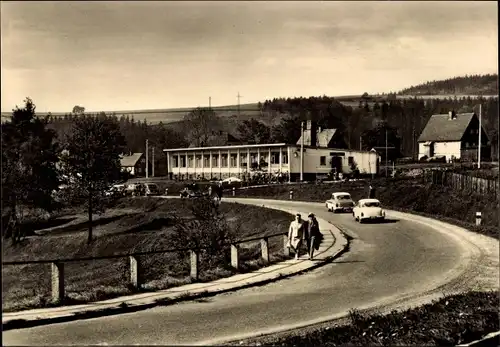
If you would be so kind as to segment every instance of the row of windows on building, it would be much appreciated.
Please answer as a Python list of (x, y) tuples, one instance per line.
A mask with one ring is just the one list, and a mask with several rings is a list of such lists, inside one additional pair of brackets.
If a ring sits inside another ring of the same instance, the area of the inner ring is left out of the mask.
[[(320, 166), (326, 166), (327, 164), (327, 157), (325, 156), (321, 156), (320, 159)], [(350, 156), (348, 158), (348, 164), (351, 165), (354, 163), (354, 157)]]
[[(174, 155), (173, 160), (172, 167), (182, 167), (199, 168), (203, 167), (207, 168), (210, 167), (210, 155), (196, 155), (196, 159), (194, 155)], [(280, 152), (271, 153), (271, 164), (275, 165), (280, 164)], [(238, 160), (237, 153), (229, 156), (229, 167), (237, 167)], [(221, 154), (220, 161), (220, 167), (228, 167), (228, 154)], [(212, 167), (219, 167), (219, 154), (212, 154)], [(240, 166), (246, 167), (247, 163), (247, 155), (240, 155)], [(288, 164), (288, 155), (282, 152), (282, 160), (281, 164)], [(261, 154), (260, 158), (261, 162), (268, 164), (268, 160), (267, 155)], [(257, 163), (257, 154), (250, 154), (251, 163)], [(203, 158), (203, 166), (202, 163), (202, 156)]]

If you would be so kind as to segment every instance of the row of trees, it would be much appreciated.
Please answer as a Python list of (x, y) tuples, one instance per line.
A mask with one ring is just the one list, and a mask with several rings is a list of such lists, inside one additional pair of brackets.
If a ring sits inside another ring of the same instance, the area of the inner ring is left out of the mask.
[(15, 243), (23, 238), (21, 220), (25, 210), (36, 208), (50, 212), (59, 207), (54, 198), (54, 193), (62, 183), (70, 183), (72, 188), (67, 190), (67, 197), (70, 201), (86, 208), (89, 218), (88, 242), (92, 242), (92, 214), (98, 212), (102, 212), (105, 206), (105, 190), (121, 177), (120, 155), (126, 149), (126, 141), (120, 130), (119, 122), (112, 118), (104, 115), (92, 116), (82, 114), (73, 120), (71, 131), (60, 138), (54, 130), (49, 128), (49, 117), (38, 117), (35, 112), (36, 108), (32, 100), (27, 97), (24, 108), (16, 107), (9, 122), (1, 124), (2, 154), (2, 232), (4, 237), (9, 238)]
[(397, 94), (404, 95), (448, 95), (452, 94), (473, 95), (498, 95), (498, 74), (487, 74), (485, 75), (469, 75), (457, 77), (436, 81), (430, 81), (416, 86), (412, 86), (401, 91)]

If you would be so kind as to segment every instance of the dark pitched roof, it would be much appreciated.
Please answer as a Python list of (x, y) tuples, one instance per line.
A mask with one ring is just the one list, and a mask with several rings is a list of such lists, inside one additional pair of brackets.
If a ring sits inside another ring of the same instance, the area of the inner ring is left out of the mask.
[(131, 167), (135, 166), (140, 158), (142, 157), (143, 153), (133, 153), (132, 155), (124, 156), (120, 159), (122, 168), (123, 167)]
[(459, 141), (461, 140), (466, 129), (475, 115), (474, 113), (461, 113), (456, 115), (456, 119), (449, 119), (449, 114), (440, 114), (432, 115), (421, 134), (417, 142), (432, 141)]
[[(311, 144), (311, 130), (304, 130), (304, 144), (307, 145), (315, 146), (320, 147), (328, 147), (328, 146), (330, 142), (333, 138), (337, 131), (337, 129), (321, 129), (321, 131), (318, 129), (317, 135), (317, 139), (316, 144)], [(302, 135), (298, 140), (296, 144), (299, 145), (301, 144)]]

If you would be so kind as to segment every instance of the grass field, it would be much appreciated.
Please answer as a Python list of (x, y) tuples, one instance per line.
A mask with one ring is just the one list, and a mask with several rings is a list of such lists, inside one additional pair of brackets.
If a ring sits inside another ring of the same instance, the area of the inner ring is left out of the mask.
[[(172, 241), (170, 237), (173, 231), (175, 218), (190, 219), (194, 218), (191, 212), (192, 201), (173, 199), (168, 200), (151, 198), (126, 198), (94, 222), (94, 232), (96, 239), (90, 246), (86, 244), (86, 220), (84, 214), (68, 213), (59, 217), (63, 224), (57, 225), (56, 221), (44, 225), (43, 236), (33, 236), (26, 239), (21, 245), (13, 246), (8, 242), (2, 243), (3, 261), (17, 261), (90, 257), (167, 249), (171, 249)], [(127, 283), (129, 271), (128, 258), (74, 262), (65, 264), (65, 279), (67, 295), (67, 303), (73, 304), (101, 300), (135, 292)], [(2, 266), (3, 285), (2, 298), (4, 312), (30, 308), (50, 306), (50, 264), (33, 264), (35, 265)], [(236, 204), (222, 204), (220, 208), (231, 228), (236, 231), (238, 239), (278, 233), (287, 231), (291, 217), (288, 213), (259, 207)], [(139, 260), (146, 270), (144, 274), (144, 290), (158, 290), (190, 283), (188, 255), (173, 253), (164, 253), (145, 256), (141, 256)], [(242, 265), (239, 272), (251, 271), (264, 265), (260, 260), (260, 245), (258, 241), (241, 245), (240, 257)], [(228, 265), (211, 267), (200, 261), (200, 281), (209, 281), (236, 273)], [(283, 260), (282, 238), (270, 238), (270, 253), (272, 262)]]
[[(449, 296), (445, 296), (441, 299), (430, 304), (404, 311), (395, 311), (387, 315), (363, 315), (356, 311), (351, 311), (346, 324), (324, 324), (320, 327), (311, 327), (299, 332), (293, 332), (283, 333), (278, 336), (268, 336), (241, 342), (240, 345), (281, 346), (449, 346), (454, 346), (478, 340), (488, 334), (499, 330), (498, 307), (499, 292), (473, 292)], [(498, 345), (494, 342), (488, 346)]]

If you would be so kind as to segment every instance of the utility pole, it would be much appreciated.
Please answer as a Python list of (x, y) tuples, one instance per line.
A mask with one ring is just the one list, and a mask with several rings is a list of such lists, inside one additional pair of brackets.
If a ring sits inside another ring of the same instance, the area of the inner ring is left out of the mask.
[(480, 102), (479, 109), (479, 127), (478, 152), (478, 169), (480, 169), (481, 165), (481, 144), (482, 126), (482, 105)]
[(362, 136), (360, 136), (360, 151), (362, 151)]
[(240, 98), (242, 97), (239, 93), (238, 91), (237, 97), (238, 101), (237, 105), (238, 117), (240, 114)]
[(211, 97), (209, 97), (209, 109), (211, 109)]
[(152, 150), (152, 177), (154, 177), (155, 161), (155, 148), (153, 145)]
[(387, 126), (385, 129), (385, 152), (386, 170), (385, 168), (386, 178), (388, 175), (388, 143)]
[(148, 139), (146, 139), (146, 172), (145, 176), (147, 179), (149, 175), (148, 174), (149, 165), (148, 160)]
[(302, 183), (303, 179), (303, 174), (304, 158), (303, 160), (304, 154), (304, 122), (301, 122), (301, 144), (300, 163), (300, 180)]

